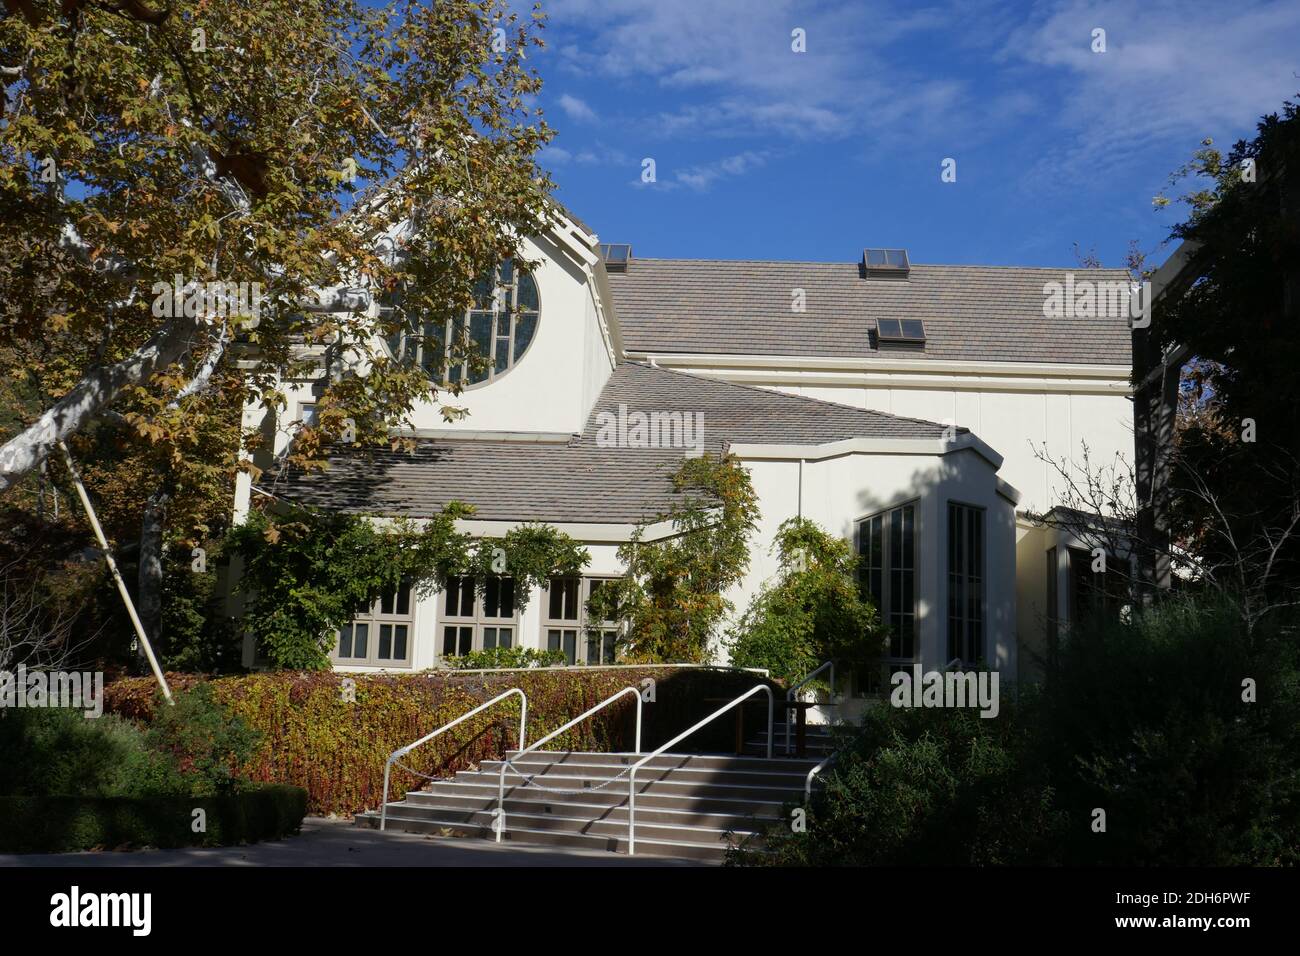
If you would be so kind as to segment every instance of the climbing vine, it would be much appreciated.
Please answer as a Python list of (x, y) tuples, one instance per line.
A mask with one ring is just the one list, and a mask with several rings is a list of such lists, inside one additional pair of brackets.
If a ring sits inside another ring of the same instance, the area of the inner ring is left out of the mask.
[(720, 624), (733, 608), (723, 594), (741, 580), (749, 564), (748, 540), (758, 524), (759, 510), (749, 474), (734, 456), (686, 458), (672, 477), (674, 487), (682, 496), (681, 504), (668, 517), (675, 532), (663, 540), (644, 541), (647, 524), (639, 525), (628, 542), (618, 549), (618, 556), (627, 569), (624, 577), (600, 589), (588, 602), (590, 621), (625, 621), (626, 627), (619, 644), (622, 658), (629, 662), (708, 663)]
[(409, 583), (421, 597), (438, 591), (453, 577), (473, 577), (481, 593), (489, 576), (510, 576), (514, 581), (517, 604), (525, 606), (532, 588), (541, 585), (552, 575), (579, 574), (590, 556), (578, 542), (548, 525), (524, 524), (499, 537), (474, 538), (456, 527), (457, 520), (473, 516), (473, 506), (453, 501), (438, 515), (422, 523), (404, 519), (385, 519), (296, 508), (280, 513), (254, 511), (231, 535), (231, 548), (246, 563), (238, 588), (252, 599), (243, 620), (273, 666), (289, 669), (328, 669), (328, 653), (334, 631), (383, 595)]

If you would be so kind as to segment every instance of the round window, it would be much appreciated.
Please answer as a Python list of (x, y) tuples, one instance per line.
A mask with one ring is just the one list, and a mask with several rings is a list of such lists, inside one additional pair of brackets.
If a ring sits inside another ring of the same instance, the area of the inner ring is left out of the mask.
[[(405, 316), (403, 326), (385, 339), (393, 359), (418, 364), (435, 383), (473, 385), (499, 378), (518, 363), (534, 339), (540, 312), (536, 282), (531, 274), (516, 269), (512, 260), (507, 259), (475, 286), (473, 305), (462, 315), (445, 320), (423, 321), (417, 316)], [(381, 300), (381, 314), (402, 311), (400, 289)]]

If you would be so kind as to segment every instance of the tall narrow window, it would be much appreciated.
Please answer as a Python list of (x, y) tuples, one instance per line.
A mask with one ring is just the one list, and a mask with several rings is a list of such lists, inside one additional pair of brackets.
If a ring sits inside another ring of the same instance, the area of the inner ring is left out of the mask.
[(414, 625), (411, 586), (404, 582), (396, 591), (385, 595), (351, 621), (338, 629), (335, 644), (330, 656), (336, 664), (392, 667), (410, 667), (412, 659)]
[(948, 658), (971, 666), (984, 657), (984, 509), (950, 502), (948, 506)]
[(590, 665), (614, 663), (618, 630), (617, 623), (591, 620), (586, 607), (587, 600), (610, 579), (579, 578), (575, 577), (552, 577), (548, 584), (544, 604), (543, 645), (546, 649), (563, 653), (567, 664), (585, 663)]
[(492, 576), (484, 580), (482, 596), (477, 593), (474, 579), (469, 577), (452, 578), (446, 584), (442, 597), (440, 626), (442, 637), (440, 650), (442, 656), (463, 656), (477, 650), (515, 647), (518, 627), (513, 578)]
[(878, 609), (881, 621), (889, 627), (889, 642), (882, 675), (869, 675), (865, 681), (858, 674), (859, 693), (872, 693), (881, 688), (880, 678), (899, 670), (910, 668), (915, 659), (916, 648), (915, 629), (917, 604), (916, 585), (916, 545), (915, 504), (907, 504), (862, 520), (858, 527), (858, 547), (861, 560), (862, 586)]

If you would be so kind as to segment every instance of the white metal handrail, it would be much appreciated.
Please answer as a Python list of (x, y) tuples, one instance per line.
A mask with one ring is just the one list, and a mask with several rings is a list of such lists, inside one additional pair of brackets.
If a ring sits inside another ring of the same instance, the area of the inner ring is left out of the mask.
[(523, 748), (526, 742), (527, 697), (523, 691), (516, 687), (508, 690), (462, 715), (412, 743), (396, 750), (388, 758), (385, 765), (380, 830), (384, 830), (386, 826), (386, 813), (391, 769), (395, 761), (432, 739), (508, 697), (518, 693), (522, 701), (521, 708), (519, 732), (519, 748)]
[(774, 697), (771, 689), (768, 685), (760, 684), (736, 698), (644, 757), (632, 766), (629, 773), (628, 829), (628, 853), (633, 856), (635, 852), (635, 777), (638, 770), (647, 763), (715, 719), (743, 702), (760, 691), (766, 692), (768, 699), (767, 758), (772, 759), (772, 748)]
[[(835, 668), (833, 660), (828, 660), (820, 665), (796, 684), (789, 689), (786, 696), (787, 701), (795, 699), (796, 694), (800, 688), (812, 681), (817, 675), (828, 668), (830, 669), (830, 691), (832, 700), (834, 699), (835, 687)], [(791, 751), (790, 728), (790, 719), (791, 711), (787, 708), (785, 712), (785, 750), (788, 756)]]
[[(624, 688), (539, 740), (526, 749), (521, 747), (515, 758), (521, 758), (597, 712), (616, 700), (630, 693), (634, 695), (636, 700), (635, 754), (639, 754), (641, 750), (643, 699), (639, 688), (630, 686)], [(499, 780), (498, 802), (495, 823), (495, 842), (501, 842), (505, 824), (504, 795), (505, 773), (510, 762), (508, 756), (502, 762)], [(525, 776), (525, 786), (529, 782)]]

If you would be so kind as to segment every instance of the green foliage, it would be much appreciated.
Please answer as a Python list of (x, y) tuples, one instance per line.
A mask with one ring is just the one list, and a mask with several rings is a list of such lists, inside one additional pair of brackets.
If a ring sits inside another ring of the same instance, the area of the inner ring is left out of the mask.
[(765, 582), (729, 635), (732, 663), (737, 666), (767, 668), (777, 679), (795, 681), (829, 658), (863, 670), (877, 663), (886, 636), (873, 607), (858, 583), (858, 558), (851, 544), (833, 536), (809, 519), (790, 518), (779, 527), (773, 546), (782, 567), (774, 581)]
[(108, 713), (91, 720), (80, 711), (59, 708), (0, 709), (0, 787), (0, 795), (40, 797), (63, 796), (84, 798), (137, 797), (182, 793), (186, 788), (171, 757), (149, 748), (142, 732), (133, 723)]
[[(1112, 623), (1072, 634), (1041, 690), (1024, 690), (1014, 703), (1003, 697), (1000, 716), (985, 720), (972, 711), (874, 708), (808, 808), (807, 833), (793, 833), (787, 823), (770, 831), (771, 858), (740, 851), (733, 862), (761, 865), (955, 864), (1174, 865), (1203, 866), (1300, 864), (1300, 656), (1291, 630), (1271, 623), (1248, 633), (1232, 608), (1181, 601), (1139, 613), (1131, 624)], [(1245, 678), (1256, 681), (1256, 702), (1242, 700)], [(1093, 832), (1094, 811), (1106, 811), (1106, 832)]]
[(154, 750), (171, 756), (185, 775), (191, 792), (197, 796), (221, 796), (237, 791), (243, 782), (237, 770), (248, 761), (259, 746), (261, 734), (247, 725), (239, 716), (228, 714), (223, 706), (217, 702), (211, 684), (200, 683), (190, 689), (174, 694), (174, 705), (160, 707), (146, 734), (146, 742)]
[(167, 668), (190, 672), (215, 674), (242, 672), (242, 637), (234, 621), (225, 615), (217, 566), (220, 556), (220, 543), (206, 540), (207, 570), (201, 572), (193, 570), (191, 549), (183, 547), (169, 548), (165, 555), (162, 599), (161, 632), (155, 643), (155, 650)]
[(366, 516), (295, 509), (283, 515), (255, 512), (230, 534), (230, 547), (246, 561), (239, 589), (253, 594), (252, 606), (245, 615), (245, 625), (276, 666), (292, 669), (323, 669), (329, 667), (328, 650), (333, 631), (380, 597), (409, 582), (424, 594), (441, 589), (450, 576), (475, 575), (481, 589), (487, 576), (506, 573), (514, 578), (516, 599), (523, 606), (531, 589), (555, 574), (577, 574), (590, 558), (573, 539), (545, 525), (524, 525), (499, 538), (474, 539), (455, 528), (455, 520), (474, 514), (471, 507), (455, 502), (421, 527), (404, 519), (381, 524)]
[[(0, 852), (68, 852), (104, 848), (144, 847), (221, 846), (276, 839), (298, 832), (306, 810), (307, 794), (302, 788), (282, 785), (263, 785), (234, 794), (205, 797), (182, 796), (114, 797), (101, 798), (0, 796)], [(193, 828), (194, 810), (204, 810), (205, 830), (195, 833)]]
[(705, 455), (686, 459), (673, 476), (674, 487), (684, 498), (670, 516), (675, 533), (663, 540), (644, 541), (646, 524), (639, 526), (617, 555), (627, 568), (625, 576), (601, 588), (588, 604), (590, 620), (627, 621), (627, 628), (620, 640), (621, 658), (633, 662), (706, 662), (712, 657), (711, 643), (722, 621), (733, 607), (723, 594), (742, 579), (749, 562), (748, 539), (757, 526), (759, 511), (749, 475), (733, 455), (722, 458)]
[(476, 651), (460, 656), (445, 656), (441, 659), (448, 668), (461, 670), (476, 669), (532, 668), (562, 665), (567, 661), (564, 652), (559, 650), (540, 650), (524, 647), (498, 647)]
[[(355, 682), (355, 702), (346, 701), (340, 684), (348, 675), (326, 672), (270, 672), (220, 678), (211, 683), (216, 697), (228, 711), (262, 734), (260, 746), (240, 771), (249, 781), (293, 784), (307, 789), (311, 814), (348, 814), (380, 806), (385, 759), (393, 752), (509, 688), (520, 687), (528, 696), (528, 739), (535, 740), (625, 687), (638, 687), (647, 679), (655, 681), (655, 702), (644, 704), (643, 747), (655, 747), (714, 710), (705, 697), (734, 697), (762, 681), (746, 672), (708, 668), (538, 669), (497, 675), (439, 671), (416, 674), (350, 675)], [(408, 754), (401, 763), (423, 774), (449, 776), (517, 746), (519, 704), (514, 696)], [(628, 695), (554, 740), (554, 749), (629, 751), (633, 746), (635, 704)], [(145, 677), (121, 680), (105, 687), (106, 710), (147, 723), (160, 713), (154, 681)], [(689, 745), (704, 751), (725, 752), (732, 746), (732, 722), (718, 720), (690, 739)], [(396, 767), (389, 799), (396, 799), (425, 780)], [(176, 692), (195, 685), (195, 679), (186, 675), (168, 675)], [(748, 719), (766, 715), (766, 702), (757, 700)]]

